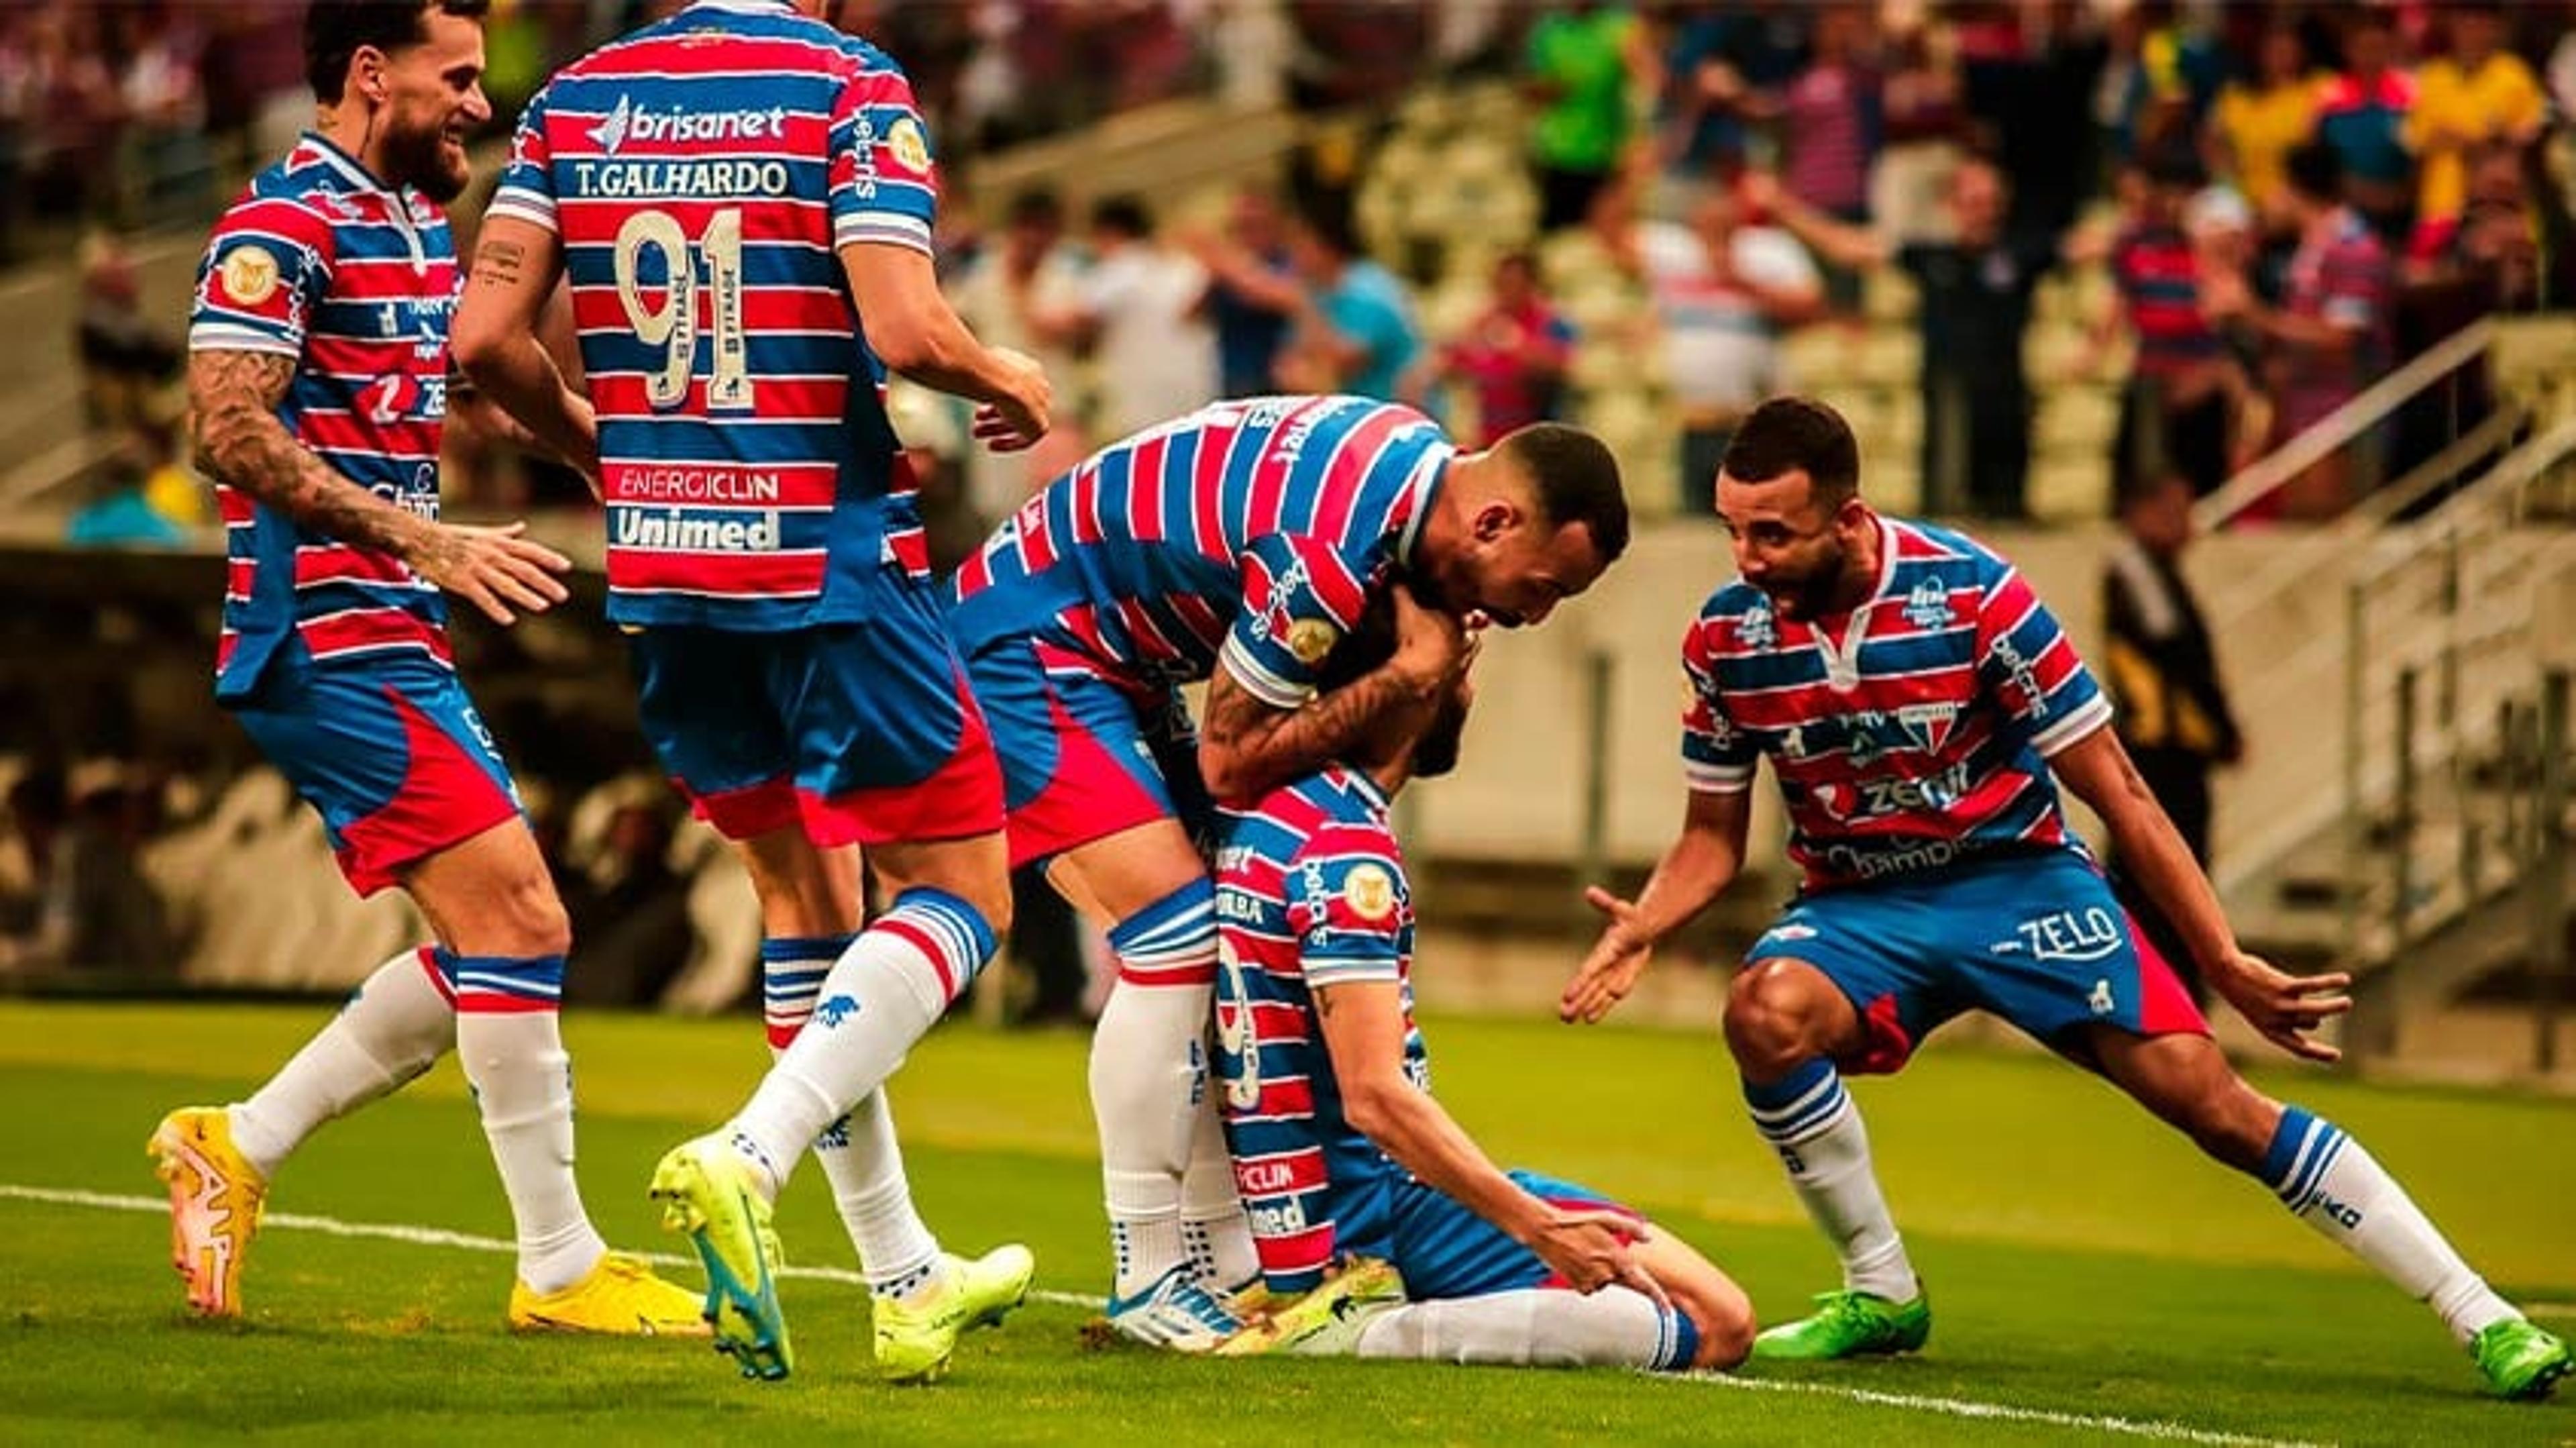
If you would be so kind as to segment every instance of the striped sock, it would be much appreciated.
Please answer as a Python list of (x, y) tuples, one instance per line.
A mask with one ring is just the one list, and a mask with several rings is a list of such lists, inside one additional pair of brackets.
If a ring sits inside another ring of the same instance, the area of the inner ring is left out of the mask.
[(1900, 1303), (1911, 1301), (1921, 1291), (1875, 1176), (1865, 1127), (1831, 1061), (1816, 1057), (1774, 1083), (1743, 1082), (1743, 1092), (1758, 1131), (1780, 1155), (1794, 1188), (1816, 1225), (1833, 1241), (1842, 1263), (1846, 1288)]
[(570, 1062), (561, 1042), (557, 1009), (565, 960), (560, 955), (537, 957), (460, 956), (440, 949), (435, 956), (455, 992), (457, 1052), (479, 1106), (482, 1123), (512, 1209), (518, 1242), (520, 1279), (540, 1295), (578, 1283), (595, 1266), (606, 1248), (585, 1214), (576, 1179)]
[(800, 1029), (733, 1123), (729, 1132), (737, 1149), (767, 1173), (773, 1186), (784, 1178), (784, 1169), (885, 1081), (991, 957), (996, 944), (990, 925), (966, 901), (933, 888), (908, 889), (842, 953), (823, 982), (807, 1028)]
[[(819, 1135), (813, 1144), (866, 1277), (877, 1294), (899, 1296), (928, 1283), (939, 1256), (939, 1245), (914, 1207), (882, 1086)], [(854, 934), (817, 937), (772, 937), (762, 943), (765, 1025), (773, 1053), (783, 1054), (814, 1010), (833, 964), (860, 938)]]
[(1108, 939), (1118, 960), (1118, 979), (1094, 1031), (1088, 1082), (1101, 1146), (1105, 1203), (1112, 1234), (1115, 1296), (1131, 1299), (1188, 1259), (1188, 1240), (1183, 1228), (1183, 1186), (1208, 1085), (1204, 1039), (1212, 1013), (1217, 952), (1214, 885), (1203, 876), (1114, 926)]
[(2428, 1302), (2463, 1345), (2490, 1323), (2519, 1315), (2470, 1268), (2396, 1182), (2361, 1145), (2329, 1121), (2287, 1105), (2257, 1175), (2297, 1217), (2365, 1261), (2413, 1298)]
[(456, 1015), (449, 988), (428, 946), (408, 950), (381, 965), (350, 996), (337, 1015), (252, 1096), (228, 1109), (235, 1144), (264, 1177), (273, 1177), (288, 1155), (318, 1126), (385, 1095), (426, 1071), (456, 1039)]

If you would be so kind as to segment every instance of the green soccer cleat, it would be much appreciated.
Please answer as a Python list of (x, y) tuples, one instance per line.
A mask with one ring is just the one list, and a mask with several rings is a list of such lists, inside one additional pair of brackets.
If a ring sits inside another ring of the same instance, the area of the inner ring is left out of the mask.
[(932, 1383), (947, 1374), (957, 1339), (968, 1330), (996, 1325), (1027, 1300), (1035, 1259), (1026, 1247), (1010, 1243), (972, 1261), (943, 1253), (934, 1283), (904, 1300), (880, 1297), (872, 1303), (873, 1345), (880, 1376), (894, 1383)]
[(752, 1166), (719, 1135), (709, 1135), (674, 1148), (657, 1165), (649, 1190), (661, 1209), (665, 1228), (687, 1235), (709, 1275), (702, 1315), (713, 1330), (715, 1348), (735, 1358), (743, 1374), (776, 1381), (790, 1375), (793, 1359), (788, 1333), (774, 1284), (784, 1258), (772, 1224), (772, 1206), (757, 1187)]
[(1215, 1355), (1226, 1357), (1283, 1354), (1303, 1356), (1346, 1356), (1354, 1353), (1362, 1331), (1376, 1316), (1407, 1302), (1405, 1284), (1394, 1265), (1378, 1259), (1353, 1257), (1321, 1285), (1302, 1296), (1270, 1308), (1264, 1316), (1252, 1320), (1215, 1349)]
[(2489, 1324), (2472, 1339), (2469, 1348), (2493, 1395), (2505, 1400), (2540, 1401), (2550, 1396), (2557, 1381), (2576, 1370), (2576, 1357), (2564, 1340), (2525, 1319), (2509, 1318)]
[(1898, 1305), (1876, 1295), (1846, 1290), (1817, 1295), (1818, 1310), (1810, 1316), (1768, 1329), (1756, 1335), (1751, 1356), (1769, 1361), (1828, 1361), (1867, 1355), (1889, 1355), (1919, 1350), (1927, 1341), (1931, 1324), (1928, 1295), (1919, 1290), (1913, 1301)]

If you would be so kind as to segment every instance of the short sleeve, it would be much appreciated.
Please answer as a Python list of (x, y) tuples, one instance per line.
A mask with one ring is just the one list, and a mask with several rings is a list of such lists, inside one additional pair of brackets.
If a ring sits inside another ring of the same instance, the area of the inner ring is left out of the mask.
[(1317, 540), (1273, 533), (1255, 540), (1240, 558), (1244, 588), (1244, 605), (1219, 652), (1222, 665), (1246, 690), (1277, 709), (1296, 709), (1313, 696), (1320, 668), (1343, 637), (1359, 623), (1367, 600), (1365, 572), (1337, 548)]
[(1996, 561), (1984, 587), (1978, 617), (1977, 657), (1980, 680), (2001, 701), (2005, 714), (2024, 731), (2031, 745), (2044, 757), (2055, 754), (2111, 722), (2111, 706), (2055, 618), (2017, 571)]
[(511, 217), (560, 235), (550, 144), (547, 129), (549, 93), (543, 91), (527, 105), (515, 130), (509, 157), (486, 215)]
[(1381, 831), (1355, 828), (1321, 831), (1293, 860), (1285, 881), (1289, 902), (1289, 924), (1298, 941), (1301, 974), (1310, 989), (1365, 982), (1400, 983), (1404, 978), (1406, 931), (1413, 917), (1408, 884), (1391, 842)]
[(890, 243), (930, 252), (937, 186), (928, 136), (907, 80), (898, 70), (866, 69), (853, 76), (843, 92), (831, 131), (830, 192), (835, 244)]
[(190, 350), (233, 350), (300, 357), (312, 317), (331, 285), (334, 247), (328, 222), (298, 202), (282, 198), (249, 198), (235, 205), (216, 225), (200, 266), (190, 320)]
[(1685, 775), (1694, 792), (1729, 794), (1750, 789), (1759, 752), (1755, 742), (1737, 727), (1722, 702), (1709, 640), (1710, 630), (1726, 625), (1706, 618), (1696, 621), (1683, 643), (1682, 660), (1685, 679), (1682, 750)]

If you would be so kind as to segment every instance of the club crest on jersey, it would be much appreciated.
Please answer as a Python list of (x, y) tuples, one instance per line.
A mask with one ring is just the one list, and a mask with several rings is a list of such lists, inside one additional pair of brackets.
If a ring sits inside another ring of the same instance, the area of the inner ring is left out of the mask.
[(281, 274), (279, 262), (271, 252), (251, 244), (232, 251), (221, 264), (219, 275), (223, 290), (232, 301), (244, 306), (256, 306), (268, 300), (277, 290)]
[(1286, 642), (1290, 651), (1300, 662), (1311, 666), (1321, 663), (1330, 653), (1339, 638), (1339, 631), (1330, 621), (1319, 618), (1300, 618), (1291, 623), (1287, 629)]
[(1947, 627), (1951, 620), (1949, 590), (1936, 574), (1926, 578), (1911, 589), (1901, 615), (1917, 629), (1930, 630)]
[(1895, 714), (1925, 752), (1937, 753), (1944, 747), (1953, 730), (1960, 707), (1953, 702), (1930, 702), (1901, 706)]
[(1366, 921), (1381, 922), (1391, 917), (1396, 910), (1396, 893), (1392, 877), (1386, 869), (1374, 864), (1362, 864), (1353, 868), (1346, 878), (1342, 894), (1345, 902), (1355, 914)]

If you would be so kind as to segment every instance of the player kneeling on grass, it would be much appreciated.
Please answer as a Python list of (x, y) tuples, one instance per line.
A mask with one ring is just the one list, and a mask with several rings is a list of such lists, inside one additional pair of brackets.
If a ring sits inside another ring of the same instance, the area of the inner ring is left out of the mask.
[[(1726, 1369), (1747, 1356), (1755, 1326), (1746, 1294), (1692, 1247), (1594, 1193), (1530, 1173), (1500, 1171), (1430, 1095), (1424, 1039), (1413, 1021), (1409, 968), (1415, 925), (1388, 802), (1409, 776), (1441, 774), (1453, 765), (1470, 691), (1463, 667), (1449, 691), (1388, 725), (1349, 759), (1275, 790), (1221, 823), (1217, 883), (1220, 953), (1218, 1015), (1224, 1122), (1269, 1291), (1304, 1295), (1229, 1339), (1220, 1355), (1284, 1352), (1488, 1363)], [(1331, 668), (1345, 679), (1380, 663), (1391, 648), (1391, 631), (1362, 630), (1335, 653)]]

